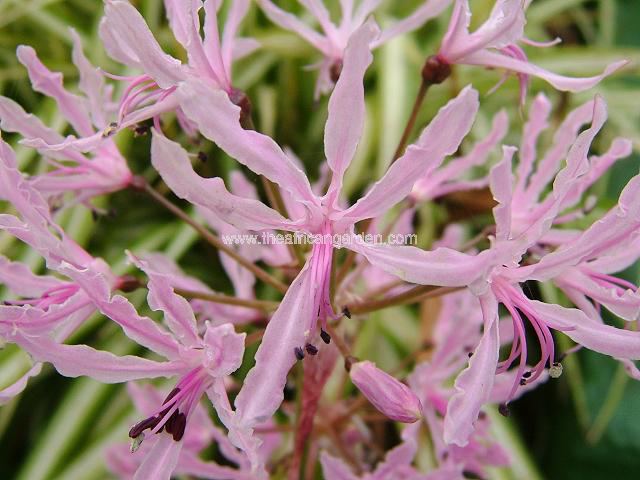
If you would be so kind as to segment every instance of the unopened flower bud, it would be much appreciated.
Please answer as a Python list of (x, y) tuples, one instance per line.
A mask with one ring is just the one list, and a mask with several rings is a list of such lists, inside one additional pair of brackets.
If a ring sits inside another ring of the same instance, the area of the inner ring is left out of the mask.
[(431, 85), (434, 84), (439, 84), (445, 81), (451, 75), (451, 67), (443, 58), (434, 55), (427, 58), (424, 65), (421, 73), (423, 78), (423, 81)]
[(352, 364), (350, 372), (351, 380), (367, 399), (381, 412), (392, 420), (407, 423), (414, 423), (422, 417), (422, 408), (419, 400), (415, 394), (404, 384), (385, 372), (377, 368), (374, 363), (367, 361), (362, 361)]

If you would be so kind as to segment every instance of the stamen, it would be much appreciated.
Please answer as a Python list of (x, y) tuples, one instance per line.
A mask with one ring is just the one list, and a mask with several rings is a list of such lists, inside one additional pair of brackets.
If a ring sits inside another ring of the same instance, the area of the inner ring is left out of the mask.
[(350, 311), (348, 307), (346, 306), (345, 306), (342, 311), (343, 315), (349, 319), (351, 319), (352, 316)]
[(505, 417), (509, 417), (510, 415), (510, 411), (509, 406), (505, 403), (501, 403), (498, 407), (498, 409), (499, 413)]
[(304, 351), (301, 347), (295, 347), (294, 349), (294, 353), (296, 357), (299, 361), (303, 360), (305, 356)]
[(144, 433), (140, 433), (138, 436), (133, 438), (130, 445), (130, 451), (131, 453), (135, 453), (140, 447), (143, 441), (144, 441), (145, 435)]
[(173, 422), (173, 441), (179, 442), (183, 437), (185, 432), (186, 424), (186, 415), (183, 413), (179, 413)]
[(318, 348), (315, 346), (309, 343), (308, 342), (305, 346), (305, 348), (306, 352), (313, 356), (317, 355), (318, 351)]
[(322, 340), (325, 344), (330, 344), (331, 340), (331, 338), (330, 334), (325, 331), (326, 330), (321, 329), (320, 334), (320, 336)]
[(558, 362), (554, 362), (550, 368), (549, 369), (549, 376), (554, 379), (556, 379), (560, 377), (561, 376), (563, 372), (563, 368), (562, 364)]
[(118, 127), (118, 123), (116, 122), (112, 122), (103, 130), (102, 135), (102, 137), (105, 138), (112, 136), (117, 131)]

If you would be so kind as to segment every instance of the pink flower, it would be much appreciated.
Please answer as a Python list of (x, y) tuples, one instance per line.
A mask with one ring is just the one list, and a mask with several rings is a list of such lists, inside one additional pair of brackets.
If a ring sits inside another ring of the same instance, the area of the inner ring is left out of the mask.
[[(235, 449), (223, 431), (212, 422), (205, 408), (198, 404), (194, 408), (190, 422), (189, 428), (184, 431), (183, 446), (178, 456), (174, 473), (178, 475), (190, 475), (209, 478), (225, 478), (233, 480), (251, 480), (250, 466), (245, 456)], [(106, 453), (106, 463), (110, 470), (120, 478), (125, 479), (133, 479), (145, 458), (149, 455), (152, 448), (147, 441), (140, 444), (119, 444), (109, 447)], [(158, 390), (150, 385), (139, 386), (132, 382), (127, 385), (129, 395), (132, 399), (138, 411), (145, 415), (151, 416), (155, 414), (158, 405), (162, 403), (163, 397)], [(220, 465), (211, 461), (205, 461), (200, 458), (200, 452), (208, 447), (214, 441), (227, 460), (237, 465), (238, 469)], [(172, 443), (169, 436), (165, 443)], [(130, 451), (137, 445), (134, 454)]]
[[(292, 14), (281, 9), (270, 0), (258, 0), (258, 4), (269, 19), (283, 28), (294, 32), (310, 44), (322, 54), (324, 58), (318, 66), (320, 73), (316, 88), (316, 97), (330, 91), (339, 76), (342, 69), (344, 56), (349, 40), (356, 30), (361, 27), (382, 1), (380, 0), (364, 0), (354, 9), (354, 0), (341, 0), (341, 20), (339, 24), (334, 24), (331, 20), (330, 15), (322, 0), (306, 0), (301, 2), (311, 14), (320, 26), (322, 33), (316, 31)], [(373, 49), (399, 35), (415, 30), (437, 16), (450, 4), (452, 0), (426, 0), (423, 5), (419, 7), (408, 17), (398, 22), (381, 32), (379, 37), (370, 41)]]
[(448, 29), (444, 37), (437, 57), (442, 63), (476, 65), (494, 68), (501, 68), (518, 75), (521, 86), (521, 101), (524, 105), (529, 76), (535, 76), (543, 79), (559, 90), (568, 91), (582, 91), (592, 87), (629, 62), (621, 61), (609, 65), (601, 75), (581, 79), (563, 76), (548, 71), (529, 62), (518, 42), (539, 46), (549, 46), (556, 43), (541, 44), (527, 40), (524, 36), (525, 12), (531, 0), (497, 0), (487, 21), (471, 34), (469, 30), (471, 14), (468, 0), (456, 0)]
[[(51, 363), (61, 374), (70, 377), (89, 376), (105, 383), (116, 383), (145, 378), (178, 377), (175, 387), (166, 399), (158, 404), (150, 416), (134, 425), (129, 432), (130, 437), (139, 441), (145, 438), (141, 435), (157, 434), (152, 447), (137, 471), (136, 478), (168, 479), (175, 468), (184, 443), (183, 439), (200, 398), (207, 392), (223, 424), (233, 421), (223, 379), (239, 368), (243, 355), (245, 334), (236, 334), (231, 324), (215, 326), (207, 324), (202, 335), (198, 331), (194, 315), (187, 301), (174, 293), (166, 278), (147, 262), (131, 257), (148, 274), (148, 305), (155, 310), (162, 310), (169, 332), (147, 317), (140, 317), (127, 299), (119, 295), (111, 296), (104, 277), (88, 270), (77, 269), (70, 266), (62, 269), (84, 289), (101, 312), (119, 325), (127, 336), (137, 343), (168, 359), (164, 363), (134, 356), (121, 357), (83, 345), (64, 345), (44, 337), (33, 338), (18, 334), (13, 340), (38, 361)], [(235, 438), (250, 456), (253, 465), (258, 454), (258, 443), (241, 443), (242, 439)]]
[(371, 403), (381, 412), (392, 420), (405, 423), (414, 423), (422, 417), (422, 408), (419, 400), (413, 392), (405, 385), (390, 375), (376, 367), (371, 361), (359, 361), (351, 365), (349, 373), (351, 379), (354, 384)]
[[(393, 247), (382, 245), (360, 250), (370, 262), (411, 282), (430, 285), (459, 286), (468, 285), (479, 298), (483, 315), (484, 333), (469, 362), (469, 367), (458, 376), (455, 383), (456, 393), (448, 404), (444, 428), (444, 441), (462, 446), (466, 445), (481, 407), (490, 397), (496, 373), (506, 372), (517, 360), (516, 376), (504, 403), (513, 398), (519, 386), (536, 380), (544, 374), (546, 366), (555, 366), (556, 358), (551, 330), (558, 330), (586, 348), (618, 358), (629, 360), (640, 358), (640, 333), (611, 327), (587, 315), (581, 310), (548, 304), (527, 298), (518, 283), (531, 279), (543, 279), (544, 265), (549, 278), (580, 261), (590, 259), (602, 248), (610, 248), (638, 229), (635, 211), (639, 196), (635, 194), (640, 177), (632, 179), (622, 196), (620, 208), (596, 224), (574, 243), (549, 254), (553, 261), (541, 260), (533, 265), (521, 265), (522, 257), (548, 233), (562, 209), (571, 205), (572, 194), (584, 184), (591, 170), (597, 168), (598, 162), (589, 163), (588, 154), (590, 145), (606, 120), (606, 108), (602, 99), (595, 97), (592, 113), (592, 126), (579, 135), (566, 155), (566, 166), (556, 175), (552, 191), (540, 204), (535, 214), (529, 216), (528, 223), (516, 230), (511, 208), (515, 204), (511, 165), (514, 147), (505, 147), (503, 160), (492, 169), (491, 187), (498, 206), (494, 209), (496, 236), (492, 248), (473, 256), (446, 249), (425, 252), (411, 247)], [(514, 335), (511, 351), (507, 359), (499, 362), (498, 303), (505, 305), (512, 318)], [(525, 336), (525, 322), (532, 326), (540, 345), (541, 357), (535, 366), (527, 367), (527, 344)], [(595, 237), (602, 236), (606, 230), (607, 237), (596, 242)]]
[[(256, 365), (249, 373), (235, 402), (238, 424), (248, 428), (272, 415), (281, 404), (287, 373), (297, 359), (315, 352), (319, 325), (322, 339), (328, 343), (329, 337), (323, 330), (326, 321), (334, 317), (329, 294), (330, 270), (334, 247), (333, 234), (351, 234), (355, 223), (363, 219), (378, 217), (409, 194), (418, 175), (437, 167), (447, 155), (454, 153), (471, 126), (478, 107), (477, 92), (468, 87), (440, 111), (418, 140), (356, 204), (346, 209), (340, 208), (340, 195), (343, 176), (353, 157), (362, 132), (365, 114), (363, 76), (372, 59), (370, 44), (379, 32), (371, 21), (358, 29), (351, 39), (345, 53), (343, 69), (329, 102), (329, 115), (325, 130), (325, 153), (332, 176), (326, 194), (321, 197), (314, 194), (306, 176), (272, 139), (257, 132), (242, 129), (239, 122), (240, 110), (223, 94), (206, 88), (195, 82), (187, 82), (178, 89), (182, 107), (189, 118), (196, 123), (203, 134), (214, 141), (231, 156), (278, 185), (284, 196), (290, 195), (297, 205), (290, 221), (256, 200), (236, 197), (228, 192), (220, 178), (203, 179), (193, 171), (187, 153), (177, 144), (155, 133), (152, 148), (152, 163), (176, 195), (212, 212), (239, 229), (258, 230), (279, 229), (318, 236), (307, 261), (271, 319), (256, 356)], [(360, 251), (369, 245), (336, 245)]]
[[(78, 202), (85, 202), (95, 196), (120, 190), (127, 187), (132, 179), (132, 174), (112, 139), (102, 137), (109, 124), (111, 97), (111, 89), (105, 86), (101, 73), (91, 65), (83, 53), (78, 35), (72, 29), (71, 33), (74, 41), (73, 60), (80, 74), (80, 88), (82, 96), (71, 93), (64, 89), (62, 75), (51, 71), (41, 63), (33, 49), (27, 46), (18, 47), (17, 55), (22, 64), (26, 67), (34, 89), (54, 99), (61, 113), (82, 140), (70, 135), (66, 139), (54, 130), (46, 126), (36, 117), (25, 112), (20, 105), (5, 97), (0, 97), (0, 126), (4, 131), (19, 132), (24, 138), (21, 143), (35, 148), (48, 160), (53, 170), (31, 177), (30, 181), (41, 194), (48, 198), (55, 198), (71, 191)], [(80, 153), (89, 149), (94, 151), (89, 155)]]
[[(93, 257), (66, 235), (51, 217), (47, 203), (31, 183), (26, 180), (16, 167), (16, 160), (12, 150), (6, 143), (0, 141), (0, 199), (10, 202), (18, 212), (18, 216), (7, 214), (0, 214), (0, 228), (29, 245), (45, 259), (48, 268), (66, 278), (50, 275), (35, 275), (27, 265), (0, 256), (0, 281), (11, 292), (20, 298), (13, 300), (5, 300), (0, 307), (0, 336), (12, 342), (18, 337), (24, 336), (32, 338), (48, 337), (58, 342), (64, 341), (96, 310), (96, 306), (81, 285), (65, 273), (66, 266), (73, 266), (102, 275), (108, 288), (114, 290), (126, 286), (127, 278), (115, 276), (103, 260)], [(5, 402), (23, 390), (29, 377), (37, 375), (40, 371), (41, 365), (37, 361), (28, 372), (13, 384), (0, 392), (0, 404)]]
[[(158, 114), (177, 109), (178, 118), (187, 132), (193, 132), (193, 127), (185, 118), (178, 106), (174, 93), (179, 83), (188, 79), (196, 79), (211, 88), (224, 91), (234, 101), (239, 104), (246, 102), (246, 97), (232, 86), (232, 61), (247, 55), (258, 47), (254, 40), (237, 37), (239, 26), (249, 7), (249, 0), (234, 0), (231, 4), (223, 32), (218, 30), (218, 11), (223, 2), (212, 0), (164, 0), (165, 7), (171, 28), (176, 39), (186, 50), (188, 62), (184, 64), (162, 51), (141, 14), (127, 1), (109, 0), (105, 7), (105, 15), (100, 26), (100, 34), (107, 53), (118, 62), (144, 72), (140, 75), (128, 77), (111, 76), (128, 84), (118, 106), (117, 128), (122, 128), (154, 117), (158, 129)], [(205, 8), (204, 38), (201, 37), (199, 10)]]

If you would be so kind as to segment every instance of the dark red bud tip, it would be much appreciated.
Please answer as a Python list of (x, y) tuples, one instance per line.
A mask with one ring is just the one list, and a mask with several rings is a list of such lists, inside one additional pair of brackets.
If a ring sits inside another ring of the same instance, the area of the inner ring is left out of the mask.
[(126, 293), (132, 292), (141, 287), (141, 283), (135, 276), (131, 275), (123, 275), (118, 280), (118, 289)]
[(344, 362), (345, 371), (350, 372), (351, 369), (353, 365), (359, 361), (359, 359), (353, 356), (346, 356)]
[(342, 61), (341, 60), (337, 60), (331, 65), (329, 73), (331, 81), (335, 84), (339, 79), (342, 71), (343, 65)]
[(230, 101), (241, 109), (240, 119), (241, 125), (244, 126), (248, 119), (250, 121), (252, 110), (252, 106), (249, 98), (244, 91), (234, 88), (233, 87), (229, 95)]
[(305, 353), (304, 355), (304, 350), (300, 347), (295, 347), (294, 349), (294, 353), (296, 357), (296, 359), (300, 361), (304, 359)]
[(505, 417), (509, 417), (510, 415), (510, 410), (507, 404), (503, 403), (499, 405), (498, 408), (499, 413)]
[(331, 342), (331, 338), (330, 334), (325, 331), (321, 329), (320, 336), (322, 340), (325, 344), (329, 344)]
[(427, 58), (421, 72), (423, 81), (429, 84), (439, 84), (445, 81), (451, 75), (451, 66), (441, 57), (434, 55)]
[(349, 319), (351, 319), (352, 315), (348, 307), (346, 306), (345, 306), (342, 311), (343, 315)]
[(305, 346), (305, 351), (311, 355), (315, 355), (314, 356), (318, 354), (318, 348), (315, 346), (309, 343), (308, 342)]

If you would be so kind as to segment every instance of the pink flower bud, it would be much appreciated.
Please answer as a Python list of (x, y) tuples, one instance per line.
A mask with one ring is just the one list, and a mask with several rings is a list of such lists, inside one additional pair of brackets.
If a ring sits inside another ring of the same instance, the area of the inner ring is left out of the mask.
[(351, 380), (367, 399), (381, 412), (392, 420), (407, 423), (414, 423), (422, 417), (422, 407), (418, 398), (407, 386), (385, 372), (377, 368), (374, 363), (367, 361), (363, 361), (352, 364), (350, 371)]

